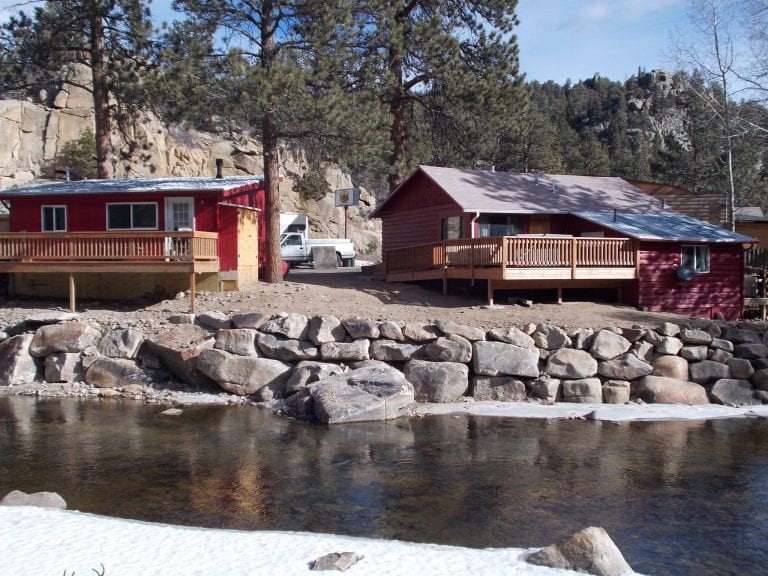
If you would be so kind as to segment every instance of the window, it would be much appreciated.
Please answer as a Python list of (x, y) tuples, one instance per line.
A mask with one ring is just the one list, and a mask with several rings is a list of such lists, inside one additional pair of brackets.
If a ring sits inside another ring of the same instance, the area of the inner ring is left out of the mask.
[(681, 253), (681, 266), (685, 266), (690, 267), (698, 273), (710, 272), (710, 253), (709, 246), (705, 245), (683, 245)]
[(41, 213), (41, 230), (44, 232), (61, 232), (66, 231), (67, 227), (66, 210), (66, 206), (55, 206), (42, 206)]
[(460, 216), (452, 217), (443, 218), (441, 224), (441, 239), (443, 240), (460, 238), (461, 220)]
[(107, 204), (107, 230), (158, 229), (157, 203), (116, 203), (114, 204)]
[(482, 217), (479, 221), (479, 237), (510, 236), (519, 234), (523, 232), (522, 219), (519, 215), (491, 215)]

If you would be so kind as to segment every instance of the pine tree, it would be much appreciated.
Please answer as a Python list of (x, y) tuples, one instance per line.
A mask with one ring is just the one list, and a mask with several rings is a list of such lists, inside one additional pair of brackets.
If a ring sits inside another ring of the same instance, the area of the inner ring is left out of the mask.
[[(63, 66), (70, 63), (84, 63), (91, 69), (91, 90), (93, 95), (98, 174), (98, 178), (113, 178), (114, 170), (111, 134), (113, 119), (121, 107), (135, 104), (138, 97), (139, 71), (148, 64), (146, 58), (151, 28), (148, 9), (143, 0), (59, 0), (46, 2), (35, 9), (32, 17), (23, 13), (10, 19), (3, 27), (3, 67), (1, 92), (24, 90), (30, 94), (48, 85), (59, 76)], [(117, 101), (118, 109), (112, 109), (112, 98)]]
[(195, 28), (219, 34), (231, 48), (220, 56), (239, 88), (230, 95), (230, 102), (248, 125), (258, 127), (263, 145), (265, 196), (266, 261), (263, 280), (274, 283), (282, 280), (279, 240), (279, 214), (280, 210), (278, 153), (280, 138), (300, 136), (321, 125), (318, 119), (331, 117), (336, 109), (342, 108), (343, 92), (337, 84), (345, 44), (340, 36), (350, 27), (342, 2), (326, 2), (318, 0), (174, 0), (174, 7), (187, 15)]
[[(357, 23), (360, 34), (360, 61), (359, 74), (366, 79), (367, 89), (376, 89), (390, 116), (389, 190), (401, 183), (407, 168), (409, 137), (407, 132), (409, 107), (421, 106), (443, 121), (451, 120), (445, 107), (457, 102), (467, 103), (470, 93), (476, 106), (493, 107), (520, 89), (521, 79), (518, 69), (518, 51), (513, 30), (518, 22), (515, 14), (516, 0), (360, 0), (357, 4)], [(429, 91), (437, 89), (442, 91), (438, 100), (427, 98)]]

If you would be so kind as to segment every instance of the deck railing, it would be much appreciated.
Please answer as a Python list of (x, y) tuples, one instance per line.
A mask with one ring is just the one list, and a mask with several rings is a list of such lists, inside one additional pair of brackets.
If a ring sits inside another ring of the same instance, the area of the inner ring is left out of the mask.
[(633, 240), (626, 238), (603, 238), (509, 236), (451, 240), (386, 251), (387, 273), (414, 272), (454, 267), (559, 268), (599, 267), (603, 268), (634, 267), (636, 263), (636, 246)]
[(152, 262), (175, 261), (181, 262), (212, 261), (218, 258), (217, 242), (218, 234), (207, 232), (79, 232), (75, 233), (0, 233), (0, 262), (9, 261), (26, 263), (41, 262), (91, 262), (101, 261), (114, 263), (119, 262)]

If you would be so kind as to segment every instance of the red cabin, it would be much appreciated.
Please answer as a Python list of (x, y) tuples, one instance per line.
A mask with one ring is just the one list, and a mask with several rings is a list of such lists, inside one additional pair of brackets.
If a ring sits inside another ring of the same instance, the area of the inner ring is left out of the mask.
[(420, 166), (370, 215), (382, 219), (382, 243), (387, 279), (395, 281), (442, 279), (445, 292), (454, 279), (486, 283), (489, 303), (493, 303), (495, 290), (555, 289), (560, 300), (565, 289), (615, 289), (620, 301), (639, 307), (700, 317), (721, 315), (729, 319), (740, 317), (743, 306), (744, 246), (756, 240), (673, 211), (621, 178), (489, 172)]
[(60, 295), (68, 289), (72, 300), (75, 286), (79, 294), (99, 298), (125, 298), (148, 294), (174, 293), (185, 288), (212, 290), (241, 288), (258, 280), (259, 247), (264, 243), (264, 226), (259, 226), (258, 217), (264, 206), (263, 178), (247, 177), (135, 179), (74, 181), (0, 190), (0, 199), (10, 210), (10, 233), (0, 234), (0, 272), (13, 272), (12, 291), (18, 295), (41, 296)]

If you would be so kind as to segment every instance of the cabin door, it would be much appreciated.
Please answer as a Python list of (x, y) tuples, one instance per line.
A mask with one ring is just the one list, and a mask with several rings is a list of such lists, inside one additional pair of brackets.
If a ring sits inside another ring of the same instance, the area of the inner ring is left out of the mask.
[[(189, 197), (173, 197), (165, 199), (165, 230), (168, 232), (189, 232), (194, 231), (194, 207), (193, 198)], [(190, 237), (183, 237), (168, 236), (166, 239), (166, 255), (172, 259), (179, 258), (188, 258), (190, 253)]]
[(194, 231), (194, 209), (193, 198), (187, 197), (174, 197), (165, 199), (165, 231)]

